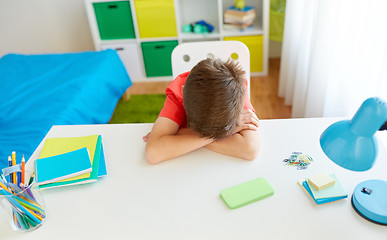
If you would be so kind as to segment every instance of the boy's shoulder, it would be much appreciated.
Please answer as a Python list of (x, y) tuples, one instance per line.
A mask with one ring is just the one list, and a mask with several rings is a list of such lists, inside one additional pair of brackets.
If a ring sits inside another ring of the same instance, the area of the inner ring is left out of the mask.
[(168, 86), (168, 88), (176, 86), (180, 86), (179, 87), (185, 84), (187, 78), (190, 72), (189, 71), (184, 73), (183, 73), (177, 76)]
[(178, 96), (180, 96), (180, 94), (182, 98), (182, 92), (181, 90), (183, 85), (184, 87), (187, 78), (190, 72), (186, 72), (179, 75), (167, 86), (166, 90), (166, 94), (168, 94), (172, 93)]
[(166, 99), (163, 107), (158, 117), (165, 117), (176, 122), (179, 126), (186, 127), (186, 115), (183, 102), (183, 97), (182, 88), (184, 85), (189, 74), (189, 71), (178, 76), (170, 83), (166, 89)]

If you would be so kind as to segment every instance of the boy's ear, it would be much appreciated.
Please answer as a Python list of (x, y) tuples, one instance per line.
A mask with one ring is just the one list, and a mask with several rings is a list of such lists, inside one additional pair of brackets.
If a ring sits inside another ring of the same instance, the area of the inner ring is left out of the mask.
[(181, 92), (183, 95), (184, 86), (183, 84), (181, 87)]

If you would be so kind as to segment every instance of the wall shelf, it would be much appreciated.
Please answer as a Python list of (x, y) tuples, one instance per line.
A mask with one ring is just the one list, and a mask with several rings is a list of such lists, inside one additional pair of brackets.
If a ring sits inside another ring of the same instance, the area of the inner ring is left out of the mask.
[[(158, 64), (157, 59), (152, 59), (165, 44), (168, 50), (160, 51), (160, 56), (165, 60), (171, 49), (169, 43), (175, 41), (179, 44), (186, 42), (209, 41), (238, 40), (244, 42), (250, 50), (252, 76), (267, 75), (268, 63), (268, 52), (269, 0), (246, 0), (246, 5), (255, 7), (256, 15), (253, 26), (243, 31), (224, 24), (223, 13), (234, 4), (234, 0), (157, 0), (157, 6), (154, 5), (155, 1), (149, 0), (84, 0), (95, 49), (100, 50), (109, 48), (116, 49), (122, 60), (132, 80), (136, 82), (169, 81), (173, 77), (162, 71), (158, 74), (167, 74), (167, 76), (153, 76), (156, 72), (150, 72), (149, 63)], [(182, 31), (184, 25), (203, 20), (215, 27), (212, 33), (199, 34), (193, 33), (186, 33)], [(144, 57), (142, 44), (152, 45), (152, 41), (157, 46), (155, 55), (148, 52)], [(110, 39), (117, 35), (118, 39)], [(122, 35), (128, 37), (119, 39)]]

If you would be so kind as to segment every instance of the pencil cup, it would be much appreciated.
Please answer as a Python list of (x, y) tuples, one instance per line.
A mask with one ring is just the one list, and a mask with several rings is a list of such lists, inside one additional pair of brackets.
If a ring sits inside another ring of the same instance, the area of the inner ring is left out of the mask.
[(27, 185), (18, 185), (11, 183), (1, 181), (0, 194), (0, 198), (1, 204), (11, 225), (14, 230), (22, 232), (31, 231), (40, 227), (46, 218), (46, 213), (43, 199), (38, 186), (34, 180), (32, 183)]

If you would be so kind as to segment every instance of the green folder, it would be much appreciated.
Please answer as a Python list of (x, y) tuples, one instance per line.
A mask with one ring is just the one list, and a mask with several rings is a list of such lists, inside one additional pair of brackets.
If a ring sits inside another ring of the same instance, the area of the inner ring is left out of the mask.
[(230, 209), (238, 208), (246, 205), (266, 198), (274, 194), (274, 190), (272, 186), (263, 178), (259, 178), (222, 190), (220, 194), (221, 198)]

